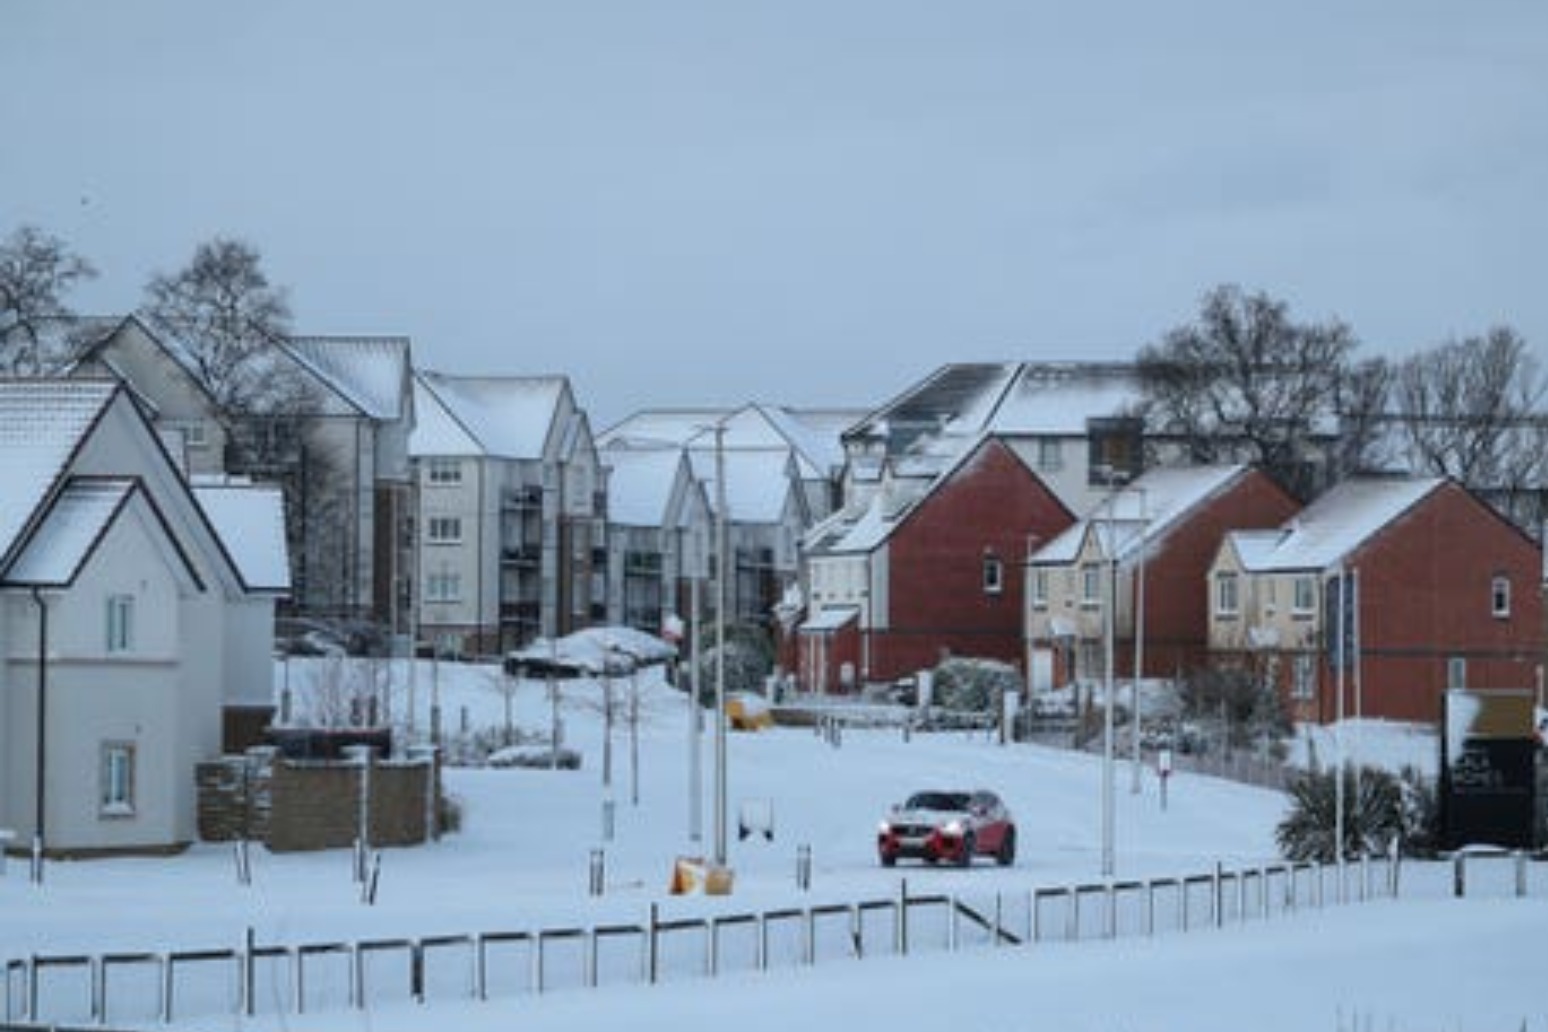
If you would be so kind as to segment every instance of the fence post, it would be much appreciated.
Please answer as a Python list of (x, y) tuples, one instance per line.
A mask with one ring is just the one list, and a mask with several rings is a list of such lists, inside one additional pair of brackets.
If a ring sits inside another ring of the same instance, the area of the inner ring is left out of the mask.
[(658, 904), (652, 902), (649, 908), (646, 948), (647, 952), (647, 983), (652, 985), (656, 984), (658, 971)]
[(1106, 910), (1105, 917), (1105, 931), (1107, 939), (1115, 939), (1117, 935), (1117, 900), (1115, 884), (1110, 879), (1105, 886), (1104, 894)]
[(1458, 852), (1454, 858), (1453, 863), (1453, 894), (1455, 898), (1463, 898), (1465, 894), (1465, 854)]
[(590, 853), (589, 874), (589, 894), (594, 897), (599, 897), (604, 894), (605, 878), (605, 851), (600, 848), (593, 848)]
[(241, 991), (244, 1015), (251, 1017), (255, 1015), (256, 1003), (255, 997), (256, 963), (254, 952), (255, 937), (253, 927), (247, 926), (244, 932), (244, 944), (242, 960)]
[(908, 896), (906, 879), (901, 879), (895, 914), (895, 952), (900, 956), (906, 956), (908, 952), (908, 937), (907, 916)]
[(1080, 926), (1080, 894), (1075, 886), (1071, 886), (1067, 891), (1069, 905), (1067, 909), (1066, 936), (1066, 941), (1078, 941)]
[(960, 930), (959, 923), (959, 906), (957, 897), (953, 894), (948, 899), (948, 952), (954, 952), (958, 951)]
[(1223, 863), (1217, 862), (1213, 876), (1213, 899), (1214, 923), (1217, 928), (1223, 927), (1224, 921), (1224, 913), (1223, 909), (1224, 899), (1223, 874)]
[(1362, 853), (1360, 860), (1360, 901), (1365, 903), (1368, 899), (1370, 892), (1370, 866), (1368, 853)]
[(1399, 898), (1400, 883), (1401, 853), (1399, 842), (1394, 838), (1390, 848), (1388, 875), (1388, 893), (1390, 898), (1394, 900)]
[(1523, 899), (1527, 894), (1527, 859), (1525, 851), (1518, 849), (1513, 854), (1515, 869), (1515, 896)]
[(1148, 938), (1154, 935), (1155, 917), (1155, 884), (1153, 880), (1147, 880), (1145, 884), (1145, 897), (1146, 901), (1145, 918), (1145, 934)]
[(805, 912), (805, 921), (803, 951), (804, 955), (803, 959), (806, 965), (810, 966), (816, 964), (816, 916), (813, 908), (808, 907)]

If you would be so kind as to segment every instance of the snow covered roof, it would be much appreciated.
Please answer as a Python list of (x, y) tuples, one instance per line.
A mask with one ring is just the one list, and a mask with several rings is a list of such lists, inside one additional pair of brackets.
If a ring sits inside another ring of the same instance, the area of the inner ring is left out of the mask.
[(76, 478), (65, 486), (14, 562), (6, 571), (5, 578), (9, 583), (44, 586), (64, 586), (73, 582), (79, 570), (136, 488), (133, 478)]
[(598, 435), (599, 447), (643, 447), (669, 445), (713, 451), (717, 427), (723, 428), (721, 446), (727, 453), (750, 450), (779, 450), (789, 453), (797, 463), (802, 480), (825, 479), (844, 462), (840, 432), (859, 417), (859, 412), (839, 410), (800, 410), (760, 403), (750, 403), (734, 410), (705, 409), (646, 410), (635, 414)]
[(729, 416), (731, 409), (704, 408), (700, 409), (679, 409), (645, 410), (634, 414), (606, 429), (598, 437), (599, 447), (610, 447), (620, 444), (632, 446), (668, 445), (685, 446), (695, 438), (706, 432), (713, 434), (713, 427)]
[(519, 460), (541, 460), (558, 415), (560, 403), (569, 388), (564, 376), (460, 376), (424, 371), (416, 374), (416, 426), (410, 437), (410, 454), (416, 457), (470, 455)]
[(251, 591), (284, 593), (291, 587), (284, 521), (283, 496), (279, 489), (266, 486), (227, 484), (195, 484), (193, 492), (237, 569), (245, 585)]
[(602, 462), (610, 471), (608, 479), (608, 509), (610, 522), (632, 526), (662, 526), (665, 522), (675, 482), (683, 461), (683, 452), (675, 447), (635, 448), (616, 447), (602, 452)]
[(858, 606), (847, 605), (841, 606), (823, 607), (811, 615), (799, 625), (799, 631), (807, 633), (830, 633), (835, 632), (856, 619), (860, 611)]
[(1444, 484), (1444, 478), (1362, 477), (1343, 481), (1324, 494), (1276, 532), (1278, 536), (1271, 547), (1266, 538), (1232, 538), (1247, 569), (1253, 572), (1300, 570), (1325, 570), (1338, 564)]
[(1091, 512), (1042, 547), (1030, 558), (1033, 565), (1064, 565), (1076, 560), (1088, 535), (1098, 529), (1097, 543), (1104, 547), (1110, 540), (1119, 563), (1136, 559), (1142, 547), (1148, 551), (1203, 504), (1248, 474), (1249, 466), (1237, 464), (1201, 466), (1155, 468), (1097, 503)]
[(401, 336), (290, 336), (285, 342), (292, 355), (309, 371), (366, 416), (377, 421), (394, 421), (407, 417), (405, 392), (411, 360), (409, 339)]
[[(776, 523), (780, 521), (792, 489), (790, 468), (791, 456), (786, 448), (761, 450), (725, 450), (723, 454), (727, 516), (731, 521), (739, 523)], [(705, 449), (695, 448), (688, 452), (694, 476), (705, 484), (705, 489), (712, 511), (717, 503), (718, 493), (716, 485), (717, 458), (714, 447)]]
[(1002, 434), (1084, 435), (1089, 418), (1120, 415), (1140, 399), (1136, 369), (1130, 364), (1089, 362), (1013, 363), (964, 363), (944, 366), (910, 390), (855, 424), (844, 437), (885, 439), (889, 455), (915, 451), (938, 437), (974, 437), (987, 431)]
[(0, 560), (7, 559), (17, 546), (17, 539), (66, 470), (79, 445), (115, 395), (118, 385), (106, 380), (17, 380), (0, 382)]

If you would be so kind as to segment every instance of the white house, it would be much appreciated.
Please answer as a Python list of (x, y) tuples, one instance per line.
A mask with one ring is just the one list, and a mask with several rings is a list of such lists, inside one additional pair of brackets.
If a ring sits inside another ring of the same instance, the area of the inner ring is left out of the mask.
[[(221, 752), (223, 709), (258, 699), (270, 675), (274, 598), (285, 590), (285, 555), (272, 526), (279, 516), (272, 493), (254, 491), (200, 502), (125, 387), (112, 380), (0, 380), (0, 823), (51, 855), (178, 850), (196, 837), (194, 765)], [(223, 540), (217, 523), (233, 535)]]
[(564, 634), (602, 618), (604, 480), (587, 419), (564, 376), (456, 376), (420, 370), (415, 375), (416, 424), (410, 440), (417, 510), (413, 563), (420, 590), (415, 609), (419, 638), (455, 652), (487, 653), (515, 648), (540, 635)]

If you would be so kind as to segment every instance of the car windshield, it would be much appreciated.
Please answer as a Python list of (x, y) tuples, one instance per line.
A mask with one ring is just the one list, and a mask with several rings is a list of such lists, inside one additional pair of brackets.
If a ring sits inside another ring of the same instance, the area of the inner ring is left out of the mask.
[(905, 805), (905, 809), (915, 809), (945, 811), (964, 811), (968, 809), (969, 801), (969, 794), (965, 792), (919, 792), (910, 797)]

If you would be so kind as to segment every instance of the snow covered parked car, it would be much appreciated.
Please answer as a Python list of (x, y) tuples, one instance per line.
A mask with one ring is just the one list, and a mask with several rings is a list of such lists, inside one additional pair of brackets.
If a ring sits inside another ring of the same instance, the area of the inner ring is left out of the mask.
[(893, 866), (899, 858), (918, 858), (930, 863), (948, 861), (967, 867), (976, 856), (991, 856), (1003, 867), (1014, 863), (1016, 850), (1016, 827), (1010, 812), (996, 794), (988, 790), (958, 791), (919, 791), (891, 811), (881, 823), (878, 832), (878, 854), (882, 866)]

